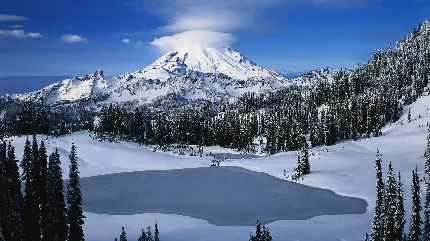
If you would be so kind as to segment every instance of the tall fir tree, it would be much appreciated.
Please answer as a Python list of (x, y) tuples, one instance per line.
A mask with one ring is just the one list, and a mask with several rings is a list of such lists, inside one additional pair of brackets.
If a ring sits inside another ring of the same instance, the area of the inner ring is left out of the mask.
[(40, 239), (39, 214), (38, 209), (39, 209), (36, 198), (34, 194), (33, 177), (33, 156), (31, 144), (27, 136), (24, 148), (23, 158), (20, 165), (21, 165), (22, 171), (21, 180), (25, 183), (23, 213), (24, 239), (26, 241), (32, 241)]
[(373, 219), (372, 224), (371, 237), (373, 241), (382, 241), (384, 236), (383, 217), (384, 192), (384, 183), (382, 177), (382, 162), (380, 156), (381, 156), (378, 149), (376, 156), (375, 164), (376, 180), (376, 201)]
[(159, 236), (158, 222), (155, 223), (154, 236), (154, 241), (160, 241)]
[(36, 189), (40, 207), (41, 222), (41, 226), (43, 241), (47, 238), (46, 234), (43, 233), (46, 229), (49, 222), (49, 217), (45, 215), (48, 213), (47, 206), (47, 175), (48, 159), (46, 151), (46, 149), (44, 141), (41, 141), (39, 151), (38, 162), (40, 167), (39, 168), (38, 180)]
[(151, 230), (151, 226), (148, 225), (146, 234), (147, 238), (147, 241), (154, 241), (154, 238)]
[(81, 190), (79, 173), (78, 166), (78, 160), (76, 151), (76, 147), (73, 143), (72, 146), (71, 151), (69, 155), (70, 163), (69, 178), (69, 182), (67, 188), (67, 202), (68, 206), (67, 215), (68, 219), (69, 231), (68, 241), (85, 241), (83, 229), (84, 220), (85, 216), (83, 215), (82, 204), (82, 195)]
[(425, 149), (425, 175), (424, 177), (426, 186), (426, 190), (424, 207), (424, 217), (423, 234), (423, 238), (422, 236), (423, 241), (430, 241), (430, 128), (428, 132), (426, 151)]
[(144, 229), (142, 229), (141, 234), (138, 239), (138, 241), (147, 241), (147, 235)]
[(37, 140), (37, 136), (34, 134), (32, 139), (32, 163), (31, 178), (33, 190), (34, 210), (34, 221), (36, 225), (36, 218), (37, 220), (37, 224), (34, 228), (34, 233), (33, 237), (40, 237), (36, 239), (40, 239), (42, 227), (41, 226), (41, 220), (40, 199), (41, 199), (39, 191), (40, 187), (43, 186), (40, 179), (41, 165), (39, 158), (40, 158), (39, 152), (39, 148)]
[(14, 147), (9, 142), (6, 149), (6, 143), (4, 142), (0, 148), (0, 167), (3, 171), (6, 183), (1, 183), (3, 192), (1, 205), (4, 209), (2, 215), (0, 226), (3, 231), (4, 240), (18, 241), (22, 241), (24, 237), (24, 230), (22, 224), (22, 216), (23, 198), (21, 190), (21, 185)]
[(5, 142), (0, 142), (0, 230), (6, 226), (7, 224), (7, 213), (6, 215), (7, 209), (7, 203), (6, 205), (8, 198), (7, 199), (8, 192), (7, 187), (6, 158), (7, 155), (6, 144)]
[(46, 217), (48, 217), (48, 221), (45, 225), (43, 232), (44, 241), (65, 241), (67, 237), (68, 227), (67, 225), (66, 208), (64, 197), (64, 189), (62, 177), (62, 173), (60, 156), (57, 148), (56, 151), (49, 156), (49, 162), (47, 174), (46, 193), (46, 197), (47, 201), (46, 206)]
[(397, 188), (396, 180), (391, 161), (389, 163), (389, 169), (387, 175), (387, 179), (385, 188), (384, 211), (384, 240), (395, 240), (396, 232), (395, 233), (396, 210)]
[(122, 227), (122, 232), (120, 236), (120, 240), (118, 241), (127, 241), (127, 237), (124, 227)]
[(404, 205), (404, 199), (403, 194), (404, 190), (403, 189), (403, 185), (401, 177), (401, 173), (399, 171), (398, 175), (397, 188), (396, 206), (395, 227), (395, 238), (394, 240), (398, 241), (403, 240), (404, 232), (405, 219), (406, 213)]
[(418, 168), (416, 167), (414, 171), (412, 173), (412, 183), (411, 187), (412, 201), (412, 207), (410, 221), (409, 233), (408, 237), (408, 241), (420, 241), (421, 235), (421, 228), (422, 222), (420, 213), (421, 211), (420, 189), (420, 184), (418, 172)]

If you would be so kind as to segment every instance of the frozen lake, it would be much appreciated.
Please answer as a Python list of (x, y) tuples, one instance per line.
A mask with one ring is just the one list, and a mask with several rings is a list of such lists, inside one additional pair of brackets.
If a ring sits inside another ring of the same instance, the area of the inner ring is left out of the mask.
[(206, 220), (210, 223), (219, 226), (252, 226), (258, 218), (264, 223), (268, 223), (280, 220), (298, 220), (307, 219), (320, 215), (361, 214), (366, 212), (367, 203), (362, 199), (340, 196), (329, 190), (315, 188), (288, 181), (282, 180), (264, 173), (254, 172), (238, 167), (207, 167), (202, 168), (170, 170), (162, 171), (146, 171), (123, 173), (81, 178), (82, 189), (84, 201), (83, 210), (93, 213), (115, 215), (126, 215), (148, 213), (176, 214)]

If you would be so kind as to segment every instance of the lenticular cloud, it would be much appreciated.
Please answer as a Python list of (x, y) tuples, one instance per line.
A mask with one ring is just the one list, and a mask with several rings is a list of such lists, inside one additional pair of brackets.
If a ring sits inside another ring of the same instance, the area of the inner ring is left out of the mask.
[(173, 51), (183, 47), (196, 46), (206, 47), (210, 46), (215, 48), (219, 48), (225, 46), (231, 45), (235, 40), (235, 38), (232, 34), (213, 31), (199, 30), (192, 30), (172, 35), (154, 39), (151, 43), (151, 45), (158, 48), (164, 52)]

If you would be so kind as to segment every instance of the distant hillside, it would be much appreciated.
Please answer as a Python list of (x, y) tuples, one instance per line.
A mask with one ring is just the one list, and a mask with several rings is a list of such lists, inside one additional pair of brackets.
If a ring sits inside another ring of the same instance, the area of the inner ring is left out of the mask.
[(66, 76), (0, 76), (0, 96), (6, 94), (12, 94), (25, 93), (35, 91), (40, 89), (46, 86), (70, 77)]

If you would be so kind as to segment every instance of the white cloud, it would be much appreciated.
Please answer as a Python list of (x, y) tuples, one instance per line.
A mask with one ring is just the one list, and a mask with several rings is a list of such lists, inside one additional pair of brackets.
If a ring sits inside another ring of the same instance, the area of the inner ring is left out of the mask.
[(21, 29), (25, 27), (22, 25), (10, 25), (9, 28), (16, 28)]
[(40, 38), (44, 36), (39, 33), (29, 33), (28, 32), (27, 37), (32, 38)]
[(127, 44), (128, 44), (132, 41), (130, 39), (124, 38), (123, 40), (122, 38), (122, 43)]
[(202, 13), (203, 12), (190, 13), (182, 15), (177, 16), (171, 20), (170, 24), (163, 27), (161, 29), (166, 32), (178, 32), (194, 30), (199, 30), (218, 31), (222, 32), (245, 29), (249, 28), (249, 25), (252, 20), (250, 14), (240, 13), (236, 13), (229, 11), (211, 11)]
[(153, 0), (149, 3), (145, 0), (141, 0), (147, 10), (156, 14), (162, 17), (166, 17), (167, 24), (159, 28), (161, 34), (172, 35), (155, 39), (151, 44), (164, 50), (190, 43), (197, 45), (206, 45), (210, 44), (218, 46), (227, 43), (231, 43), (234, 38), (233, 34), (242, 31), (266, 31), (274, 26), (273, 24), (268, 24), (267, 19), (270, 21), (270, 16), (265, 13), (262, 17), (262, 10), (281, 5), (304, 4), (317, 6), (328, 5), (347, 5), (362, 2), (373, 1), (371, 0)]
[(86, 43), (88, 42), (87, 39), (81, 36), (77, 35), (72, 35), (68, 34), (70, 35), (64, 35), (63, 34), (62, 39), (64, 42), (73, 43)]
[(0, 22), (6, 22), (23, 21), (28, 20), (28, 18), (23, 16), (14, 15), (0, 14)]
[(165, 52), (170, 51), (176, 50), (183, 47), (194, 46), (202, 46), (221, 47), (229, 45), (235, 41), (235, 38), (232, 34), (213, 31), (199, 30), (192, 30), (172, 35), (154, 39), (150, 44), (153, 46), (158, 48)]
[(20, 29), (17, 29), (13, 30), (0, 30), (0, 37), (9, 37), (25, 39), (28, 38), (39, 38), (44, 36), (39, 33), (26, 33), (24, 30)]

